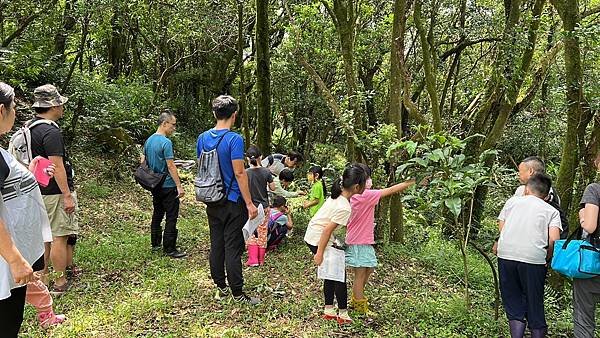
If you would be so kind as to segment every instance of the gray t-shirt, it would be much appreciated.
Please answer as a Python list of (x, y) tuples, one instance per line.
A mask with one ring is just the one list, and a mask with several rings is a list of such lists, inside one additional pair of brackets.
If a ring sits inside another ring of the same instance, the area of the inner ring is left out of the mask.
[[(600, 183), (592, 183), (586, 187), (580, 202), (580, 207), (581, 209), (585, 208), (585, 204), (592, 204), (600, 207)], [(600, 217), (598, 217), (597, 225), (595, 233), (593, 237), (596, 242), (595, 244), (599, 244), (600, 241), (597, 240), (599, 232), (598, 229), (600, 229)]]
[(532, 264), (546, 264), (546, 248), (548, 247), (549, 231), (549, 227), (556, 227), (562, 230), (559, 212), (543, 200), (533, 195), (528, 195), (521, 197), (512, 197), (505, 204), (498, 217), (499, 220), (504, 221), (504, 226), (501, 232), (498, 244), (498, 257), (503, 259), (517, 261)]
[(263, 167), (253, 167), (246, 170), (248, 177), (251, 195), (253, 203), (257, 206), (261, 204), (265, 209), (269, 207), (268, 191), (267, 186), (269, 183), (273, 182), (273, 177), (268, 169)]

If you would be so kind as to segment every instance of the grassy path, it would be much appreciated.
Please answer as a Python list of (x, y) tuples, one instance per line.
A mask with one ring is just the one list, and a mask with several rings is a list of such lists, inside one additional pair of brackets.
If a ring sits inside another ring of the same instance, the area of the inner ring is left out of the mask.
[(334, 323), (321, 320), (321, 283), (317, 280), (308, 249), (303, 245), (302, 238), (306, 222), (301, 216), (295, 218), (299, 229), (283, 248), (267, 257), (265, 266), (258, 268), (245, 268), (246, 288), (250, 294), (261, 297), (263, 303), (258, 307), (237, 306), (227, 301), (215, 301), (213, 285), (209, 275), (208, 260), (208, 229), (203, 208), (193, 200), (191, 185), (183, 202), (179, 223), (179, 244), (190, 254), (186, 260), (173, 260), (151, 251), (149, 242), (150, 196), (138, 187), (117, 185), (103, 186), (94, 181), (86, 181), (80, 189), (82, 237), (78, 245), (76, 261), (85, 271), (69, 293), (55, 300), (56, 311), (69, 316), (67, 324), (43, 332), (37, 325), (34, 310), (28, 305), (22, 336), (39, 337), (290, 337), (341, 337), (352, 336), (375, 337), (449, 337), (498, 336), (498, 325), (493, 321), (488, 290), (475, 291), (473, 316), (465, 311), (458, 276), (440, 277), (431, 268), (407, 256), (405, 249), (389, 246), (380, 251), (381, 268), (377, 270), (368, 292), (378, 317), (365, 319), (357, 317), (352, 325), (341, 328)]

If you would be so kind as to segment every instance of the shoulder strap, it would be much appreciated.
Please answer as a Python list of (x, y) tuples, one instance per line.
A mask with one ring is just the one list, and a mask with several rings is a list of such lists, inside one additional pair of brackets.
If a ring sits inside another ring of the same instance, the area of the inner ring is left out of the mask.
[[(223, 139), (224, 139), (225, 135), (231, 132), (231, 130), (229, 130), (223, 134), (220, 138), (216, 145), (213, 149), (214, 150), (218, 149), (218, 147)], [(204, 136), (206, 132), (201, 135), (202, 143), (202, 148), (203, 152), (206, 151), (206, 143), (204, 140)]]
[(25, 127), (31, 129), (36, 126), (38, 125), (45, 124), (51, 125), (55, 127), (60, 129), (60, 128), (54, 121), (47, 119), (40, 119), (35, 121), (31, 120), (30, 120), (25, 123)]
[(278, 219), (284, 214), (283, 212), (280, 212), (276, 213), (277, 214), (271, 216), (271, 221), (275, 222)]

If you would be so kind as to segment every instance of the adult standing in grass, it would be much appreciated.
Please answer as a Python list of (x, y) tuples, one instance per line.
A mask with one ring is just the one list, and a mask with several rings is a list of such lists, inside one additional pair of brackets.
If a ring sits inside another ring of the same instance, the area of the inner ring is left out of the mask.
[[(241, 135), (231, 131), (236, 119), (238, 108), (238, 102), (231, 96), (223, 95), (213, 99), (212, 108), (216, 121), (215, 127), (199, 135), (197, 142), (197, 154), (199, 159), (202, 153), (216, 149), (218, 156), (220, 170), (227, 195), (224, 201), (218, 205), (207, 205), (206, 210), (209, 224), (211, 248), (209, 257), (211, 276), (218, 289), (216, 294), (219, 298), (228, 295), (230, 290), (234, 299), (239, 302), (255, 305), (259, 303), (258, 299), (250, 297), (243, 292), (244, 281), (243, 277), (241, 257), (245, 247), (242, 229), (248, 219), (253, 219), (257, 216), (258, 211), (252, 200), (246, 171), (244, 165), (244, 141)], [(229, 290), (226, 282), (226, 278), (229, 284)]]
[(76, 212), (77, 208), (77, 198), (73, 178), (73, 169), (66, 149), (62, 132), (56, 122), (64, 116), (64, 104), (69, 100), (60, 94), (55, 86), (48, 84), (35, 88), (34, 93), (35, 101), (33, 105), (36, 115), (29, 123), (44, 121), (31, 128), (31, 148), (33, 157), (41, 156), (49, 159), (56, 167), (55, 174), (46, 187), (40, 187), (44, 202), (51, 224), (53, 240), (50, 251), (50, 256), (54, 269), (59, 275), (50, 291), (56, 295), (66, 292), (69, 285), (66, 272), (68, 263), (72, 261), (74, 250), (72, 239), (78, 234), (79, 230)]
[[(574, 334), (576, 338), (593, 338), (595, 335), (596, 321), (595, 316), (596, 310), (596, 306), (600, 300), (600, 276), (587, 279), (573, 279), (573, 308)], [(596, 247), (600, 247), (600, 227), (598, 227), (600, 207), (600, 183), (592, 183), (586, 187), (581, 200), (579, 213), (581, 226), (585, 232), (585, 236)], [(600, 170), (600, 152), (595, 159), (595, 164), (598, 170)]]
[[(44, 248), (41, 225), (44, 220), (48, 222), (39, 188), (33, 174), (4, 149), (0, 149), (0, 206), (0, 266), (0, 331), (3, 337), (17, 337), (22, 323), (26, 292), (26, 284), (34, 279), (32, 265), (43, 258)], [(13, 88), (4, 83), (0, 82), (0, 134), (5, 134), (12, 129), (16, 114)]]
[[(178, 231), (176, 225), (179, 213), (180, 199), (184, 193), (178, 173), (177, 169), (174, 163), (174, 155), (172, 142), (168, 137), (172, 135), (176, 129), (176, 117), (169, 111), (164, 111), (159, 115), (157, 131), (146, 140), (144, 147), (144, 155), (149, 167), (156, 173), (162, 173), (167, 174), (161, 187), (152, 191), (153, 203), (153, 214), (151, 224), (151, 242), (153, 251), (159, 251), (162, 249), (166, 255), (172, 258), (182, 258), (187, 255), (176, 247), (176, 243), (178, 235)], [(162, 219), (165, 218), (165, 223), (164, 234), (161, 227)]]

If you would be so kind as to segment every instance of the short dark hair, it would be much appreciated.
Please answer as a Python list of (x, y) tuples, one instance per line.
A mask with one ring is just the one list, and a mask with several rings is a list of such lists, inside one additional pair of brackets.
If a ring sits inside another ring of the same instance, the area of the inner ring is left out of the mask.
[(346, 167), (341, 177), (335, 180), (332, 185), (331, 192), (331, 199), (337, 199), (341, 194), (343, 189), (347, 189), (351, 188), (355, 184), (360, 186), (361, 188), (366, 186), (367, 175), (364, 169), (360, 166), (354, 163), (353, 165)]
[(372, 175), (372, 171), (370, 167), (365, 164), (361, 163), (357, 163), (354, 165), (361, 167), (365, 172), (368, 178), (370, 178)]
[(36, 114), (43, 114), (48, 112), (52, 107), (35, 107), (33, 108)]
[(545, 164), (543, 160), (536, 156), (530, 156), (526, 158), (521, 161), (530, 168), (536, 173), (545, 173)]
[(304, 161), (304, 159), (303, 155), (298, 152), (294, 151), (289, 151), (287, 155), (288, 158), (293, 161), (296, 161), (296, 163), (300, 163)]
[(260, 150), (257, 146), (253, 145), (250, 145), (246, 151), (246, 155), (249, 159), (251, 164), (255, 165), (255, 166), (260, 164), (258, 164), (258, 160), (262, 155), (262, 154)]
[(15, 96), (14, 88), (4, 82), (0, 82), (0, 104), (2, 104), (10, 109), (10, 106), (14, 100)]
[(543, 173), (536, 173), (531, 176), (526, 184), (530, 191), (537, 195), (545, 197), (549, 194), (551, 186), (552, 186), (552, 182), (551, 178), (547, 175)]
[(225, 120), (230, 118), (238, 109), (238, 104), (237, 100), (232, 97), (228, 95), (222, 95), (215, 98), (212, 102), (212, 109), (215, 115), (218, 120)]
[(288, 169), (285, 169), (281, 171), (279, 175), (279, 179), (282, 181), (292, 182), (294, 179), (294, 175), (292, 171)]
[(286, 205), (287, 204), (287, 200), (282, 196), (277, 195), (273, 198), (272, 207), (274, 208), (278, 208)]
[(158, 126), (162, 125), (162, 123), (167, 122), (168, 122), (175, 116), (170, 110), (166, 109), (162, 111), (157, 120)]

